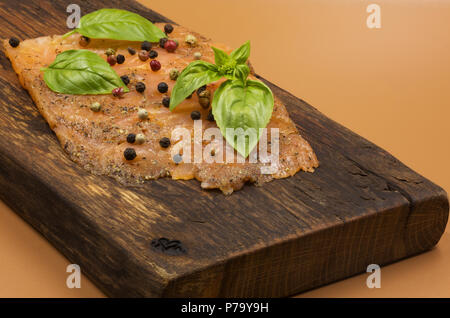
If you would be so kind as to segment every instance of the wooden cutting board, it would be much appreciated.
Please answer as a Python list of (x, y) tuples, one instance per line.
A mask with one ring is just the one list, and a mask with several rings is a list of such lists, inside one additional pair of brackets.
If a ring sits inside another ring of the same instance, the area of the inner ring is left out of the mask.
[[(164, 179), (148, 182), (142, 187), (125, 188), (111, 178), (91, 175), (68, 159), (27, 93), (21, 86), (5, 55), (0, 53), (0, 198), (43, 235), (72, 262), (80, 265), (82, 271), (109, 296), (287, 296), (362, 272), (372, 263), (383, 265), (431, 249), (439, 240), (447, 224), (449, 205), (445, 191), (408, 168), (385, 151), (326, 117), (307, 103), (270, 83), (271, 89), (284, 103), (303, 136), (310, 142), (321, 164), (315, 173), (299, 173), (291, 178), (273, 181), (261, 187), (250, 185), (228, 197), (217, 191), (202, 191), (198, 181), (175, 181)], [(22, 39), (66, 32), (66, 7), (73, 1), (1, 1), (0, 6), (0, 38), (16, 36)], [(104, 7), (122, 8), (139, 13), (154, 22), (170, 20), (132, 1), (96, 0), (82, 3), (83, 14)]]

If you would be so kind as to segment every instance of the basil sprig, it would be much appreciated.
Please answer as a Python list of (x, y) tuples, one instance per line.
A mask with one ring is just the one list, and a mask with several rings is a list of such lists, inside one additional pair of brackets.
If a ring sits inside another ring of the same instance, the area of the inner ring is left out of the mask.
[(42, 69), (44, 72), (44, 80), (49, 88), (53, 91), (65, 94), (79, 94), (83, 95), (96, 94), (110, 94), (114, 88), (121, 87), (124, 89), (124, 93), (130, 91), (117, 74), (104, 59), (95, 53), (88, 50), (69, 50), (58, 54), (53, 63), (46, 68)]
[(174, 109), (187, 97), (191, 95), (193, 91), (204, 85), (218, 80), (223, 77), (227, 78), (214, 93), (212, 104), (212, 111), (217, 124), (228, 143), (234, 147), (245, 159), (256, 145), (261, 135), (260, 129), (266, 127), (272, 115), (274, 100), (271, 90), (263, 82), (247, 79), (250, 71), (246, 63), (250, 53), (250, 42), (246, 43), (228, 55), (224, 51), (213, 47), (215, 58), (215, 64), (202, 61), (195, 61), (189, 64), (180, 74), (172, 91), (170, 106), (170, 110)]
[(65, 37), (76, 32), (90, 38), (135, 41), (141, 41), (157, 42), (162, 38), (166, 37), (165, 33), (145, 18), (137, 14), (125, 10), (113, 9), (100, 9), (100, 10), (92, 12), (82, 17), (77, 28), (64, 35)]

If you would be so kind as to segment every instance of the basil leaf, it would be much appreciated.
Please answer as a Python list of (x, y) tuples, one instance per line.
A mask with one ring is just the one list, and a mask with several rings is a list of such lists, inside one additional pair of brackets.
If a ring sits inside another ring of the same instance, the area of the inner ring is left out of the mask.
[(126, 86), (117, 74), (104, 59), (95, 53), (88, 50), (69, 50), (58, 54), (53, 63), (47, 68), (43, 69), (44, 73), (44, 80), (49, 88), (53, 91), (65, 94), (79, 94), (83, 95), (94, 94), (110, 94), (113, 89), (119, 87), (123, 87), (125, 92), (129, 91)]
[(236, 64), (244, 64), (247, 60), (249, 58), (250, 52), (250, 41), (248, 41), (245, 43), (240, 47), (236, 49), (230, 53), (230, 57), (233, 59), (238, 63)]
[(240, 64), (236, 66), (234, 73), (234, 79), (236, 79), (242, 81), (244, 84), (250, 72), (250, 68), (245, 64)]
[(123, 40), (132, 41), (144, 41), (157, 42), (162, 38), (167, 37), (164, 32), (151, 23), (150, 21), (139, 15), (125, 10), (113, 9), (100, 9), (100, 10), (92, 12), (82, 17), (77, 28), (69, 33), (78, 32), (81, 34), (90, 38)]
[[(245, 83), (240, 80), (227, 80), (215, 91), (212, 106), (212, 111), (217, 124), (226, 139), (245, 159), (256, 145), (260, 137), (260, 128), (266, 127), (272, 115), (274, 101), (272, 92), (265, 84), (259, 81), (247, 80)], [(245, 142), (239, 142), (241, 138)], [(233, 131), (227, 128), (233, 128)]]
[(229, 55), (225, 52), (224, 51), (214, 47), (210, 47), (213, 49), (215, 58), (215, 63), (217, 66), (221, 66), (226, 64), (230, 59)]
[(178, 77), (174, 86), (172, 90), (170, 101), (170, 105), (169, 109), (172, 110), (179, 104), (187, 97), (192, 94), (195, 90), (202, 86), (215, 81), (219, 80), (221, 76), (218, 72), (216, 65), (203, 61), (199, 60), (191, 63), (184, 69)]

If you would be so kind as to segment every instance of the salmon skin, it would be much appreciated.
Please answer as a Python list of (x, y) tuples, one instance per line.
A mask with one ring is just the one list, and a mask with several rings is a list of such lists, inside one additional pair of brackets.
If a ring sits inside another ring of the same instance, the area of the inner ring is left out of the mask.
[[(300, 170), (312, 172), (319, 164), (315, 154), (308, 142), (302, 138), (288, 114), (284, 105), (275, 97), (273, 113), (267, 128), (279, 128), (279, 159), (275, 171), (269, 174), (263, 173), (261, 167), (269, 165), (260, 161), (252, 164), (248, 159), (243, 163), (212, 162), (174, 161), (170, 150), (181, 140), (171, 140), (171, 146), (162, 148), (159, 140), (164, 137), (171, 138), (174, 128), (185, 128), (193, 134), (194, 124), (190, 113), (195, 110), (201, 113), (201, 130), (217, 127), (214, 121), (207, 120), (209, 110), (201, 107), (196, 93), (184, 101), (172, 112), (162, 105), (162, 99), (170, 94), (175, 83), (168, 74), (172, 68), (182, 70), (194, 59), (194, 52), (201, 52), (202, 60), (214, 63), (214, 56), (211, 45), (231, 53), (230, 48), (210, 40), (181, 26), (175, 26), (169, 38), (178, 40), (179, 46), (173, 54), (153, 43), (153, 50), (157, 51), (162, 68), (157, 72), (152, 71), (149, 64), (150, 59), (144, 62), (139, 59), (140, 43), (110, 40), (91, 39), (87, 46), (80, 46), (80, 34), (74, 34), (64, 39), (57, 35), (25, 40), (16, 48), (11, 47), (7, 40), (3, 41), (4, 50), (20, 80), (21, 84), (30, 94), (40, 112), (54, 132), (70, 158), (92, 173), (100, 175), (107, 175), (126, 185), (141, 184), (146, 180), (168, 177), (185, 180), (194, 178), (200, 181), (203, 189), (219, 188), (225, 195), (241, 189), (247, 181), (260, 185), (273, 179), (292, 176)], [(59, 53), (71, 49), (89, 49), (106, 60), (105, 50), (112, 47), (117, 53), (125, 56), (125, 63), (112, 66), (119, 76), (128, 75), (130, 92), (119, 98), (110, 95), (70, 95), (55, 93), (49, 89), (43, 79), (41, 68), (48, 67)], [(225, 153), (227, 144), (223, 139), (222, 148), (214, 149), (214, 141), (200, 141), (202, 149), (212, 149), (209, 156), (218, 158)], [(127, 142), (128, 134), (144, 134), (145, 142), (141, 144)], [(125, 160), (124, 155), (125, 148), (133, 148), (137, 154), (134, 160)], [(197, 44), (193, 47), (183, 41), (189, 33), (197, 38)], [(163, 94), (156, 88), (161, 81), (168, 84), (168, 92)], [(137, 112), (142, 108), (148, 111), (148, 120), (139, 119)], [(144, 93), (137, 92), (135, 86), (137, 82), (144, 82), (146, 87)], [(212, 95), (223, 80), (207, 85)], [(95, 102), (101, 103), (101, 111), (93, 112), (89, 106)], [(133, 47), (137, 53), (133, 55), (128, 52), (127, 47)], [(163, 30), (165, 24), (155, 24)]]

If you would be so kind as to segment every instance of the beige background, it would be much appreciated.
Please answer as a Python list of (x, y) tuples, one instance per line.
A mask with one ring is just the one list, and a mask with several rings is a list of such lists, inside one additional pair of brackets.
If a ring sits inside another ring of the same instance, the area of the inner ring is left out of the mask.
[[(153, 0), (140, 1), (177, 22), (234, 47), (250, 39), (252, 46), (251, 60), (258, 73), (313, 105), (330, 117), (389, 151), (408, 166), (450, 191), (450, 130), (449, 126), (450, 100), (450, 0), (386, 0), (382, 1), (346, 0)], [(67, 260), (39, 235), (0, 202), (0, 297), (95, 297), (103, 295), (84, 277), (81, 290), (70, 290), (65, 286)], [(450, 297), (450, 233), (448, 228), (436, 249), (426, 253), (382, 268), (382, 289), (368, 289), (365, 284), (367, 273), (305, 293), (300, 296), (349, 297)], [(381, 5), (382, 29), (368, 29), (366, 25), (366, 8), (371, 2)]]

